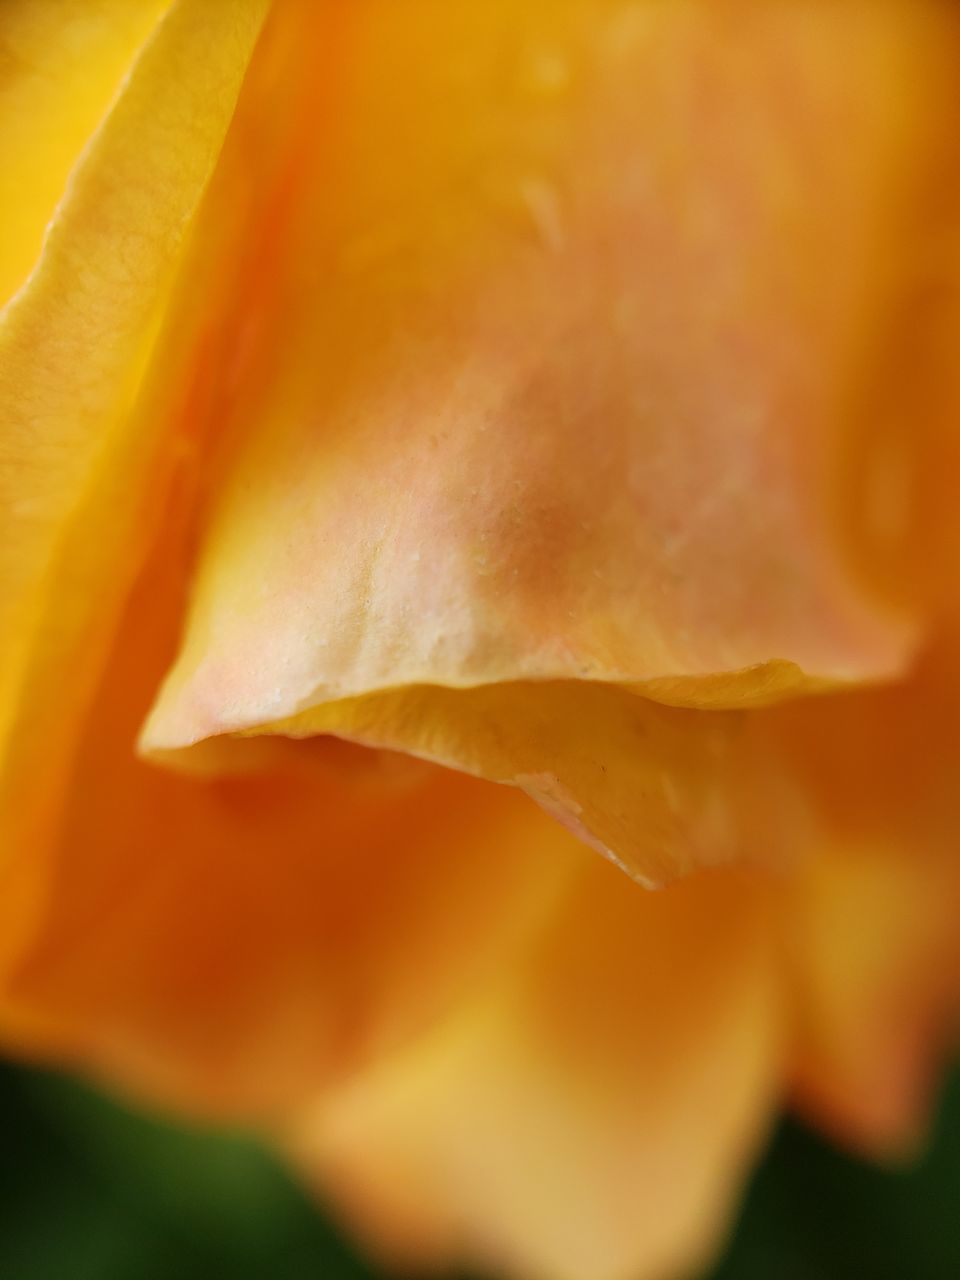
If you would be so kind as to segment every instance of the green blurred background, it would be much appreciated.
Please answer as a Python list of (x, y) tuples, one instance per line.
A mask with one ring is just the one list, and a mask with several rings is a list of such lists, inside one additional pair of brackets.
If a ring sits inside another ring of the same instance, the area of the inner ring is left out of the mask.
[[(0, 1280), (374, 1280), (379, 1274), (320, 1216), (276, 1163), (247, 1139), (184, 1131), (125, 1111), (75, 1083), (53, 1075), (0, 1067)], [(949, 1280), (960, 1277), (960, 1075), (948, 1082), (931, 1148), (922, 1162), (907, 1172), (881, 1171), (840, 1155), (792, 1121), (784, 1121), (752, 1183), (732, 1245), (709, 1280)]]

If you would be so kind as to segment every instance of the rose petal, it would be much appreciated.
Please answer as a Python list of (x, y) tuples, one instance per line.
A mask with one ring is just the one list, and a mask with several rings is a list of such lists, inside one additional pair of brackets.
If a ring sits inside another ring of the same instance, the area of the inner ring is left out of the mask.
[(728, 1219), (744, 1167), (763, 1135), (773, 1101), (778, 1057), (777, 993), (762, 902), (756, 886), (729, 873), (709, 873), (654, 896), (630, 887), (599, 862), (586, 870), (557, 919), (524, 964), (444, 1032), (324, 1101), (293, 1131), (293, 1156), (341, 1203), (380, 1248), (411, 1261), (468, 1261), (490, 1271), (573, 1280), (626, 1280), (630, 1277), (683, 1274), (704, 1262)]

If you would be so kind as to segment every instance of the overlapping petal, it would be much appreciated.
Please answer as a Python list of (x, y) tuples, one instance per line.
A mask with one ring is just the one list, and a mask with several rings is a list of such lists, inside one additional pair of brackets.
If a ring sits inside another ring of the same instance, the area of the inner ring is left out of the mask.
[[(47, 848), (79, 730), (132, 578), (146, 555), (182, 437), (175, 418), (184, 387), (166, 383), (195, 352), (158, 337), (191, 222), (216, 163), (266, 5), (265, 0), (197, 4), (179, 0), (151, 33), (100, 126), (77, 159), (28, 281), (0, 313), (0, 752), (3, 764), (0, 810), (6, 919), (0, 951), (14, 950), (30, 922)], [(49, 79), (89, 74), (89, 85), (77, 102), (78, 119), (87, 121), (114, 87), (112, 75), (154, 10), (136, 3), (130, 6), (58, 7), (59, 21), (45, 7), (4, 9), (3, 33), (25, 65), (7, 86), (14, 102), (37, 116), (39, 148), (50, 114), (74, 109), (52, 95)], [(20, 172), (33, 229), (73, 157), (73, 125), (58, 133), (58, 157), (39, 188)], [(17, 123), (4, 136), (17, 174)], [(78, 40), (89, 51), (81, 69), (74, 65)], [(165, 358), (151, 377), (147, 371), (158, 348)]]
[[(0, 14), (3, 90), (53, 148), (35, 159), (16, 128), (0, 133), (1, 179), (26, 193), (0, 257), (0, 297), (22, 283), (56, 204), (39, 261), (0, 317), (0, 731), (3, 743), (0, 1035), (12, 1049), (71, 1061), (158, 1100), (278, 1124), (313, 1099), (292, 1140), (297, 1154), (385, 1244), (566, 1280), (665, 1273), (698, 1261), (721, 1232), (736, 1184), (784, 1078), (809, 1111), (864, 1147), (888, 1150), (917, 1131), (936, 1045), (956, 1010), (958, 696), (952, 575), (958, 538), (949, 479), (956, 446), (956, 145), (949, 126), (960, 21), (934, 0), (828, 6), (713, 2), (352, 0), (349, 5), (227, 0), (95, 4), (88, 22), (65, 6), (11, 3)], [(618, 876), (524, 799), (491, 782), (509, 782), (642, 881), (749, 857), (775, 872), (713, 870), (653, 897)], [(54, 83), (85, 86), (69, 122)]]

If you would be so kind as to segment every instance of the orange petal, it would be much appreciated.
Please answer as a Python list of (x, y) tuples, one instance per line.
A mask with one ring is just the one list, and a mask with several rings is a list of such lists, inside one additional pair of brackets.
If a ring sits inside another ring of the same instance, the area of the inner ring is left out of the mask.
[(955, 636), (948, 635), (926, 653), (910, 679), (891, 689), (844, 695), (779, 710), (771, 715), (771, 729), (790, 739), (790, 760), (807, 792), (820, 845), (790, 887), (792, 907), (784, 929), (795, 938), (792, 960), (797, 1008), (795, 1073), (803, 1106), (845, 1139), (869, 1150), (889, 1154), (916, 1142), (926, 1122), (935, 1075), (960, 1010), (960, 949), (956, 927), (960, 898), (957, 845), (960, 834), (960, 681)]
[(873, 1155), (896, 1156), (914, 1150), (928, 1123), (940, 1068), (955, 1033), (960, 1001), (960, 948), (955, 933), (960, 898), (960, 872), (954, 858), (933, 858), (922, 848), (878, 844), (831, 849), (805, 873), (795, 892), (793, 927), (799, 936), (795, 960), (796, 1036), (792, 1074), (799, 1108), (842, 1140)]
[[(702, 860), (695, 841), (650, 841), (636, 833), (670, 826), (657, 784), (648, 821), (621, 749), (640, 738), (645, 786), (688, 723), (605, 693), (529, 693), (529, 712), (516, 700), (454, 693), (524, 680), (625, 684), (668, 702), (717, 707), (750, 705), (830, 682), (880, 677), (900, 669), (915, 631), (881, 610), (848, 571), (835, 516), (838, 457), (875, 367), (874, 319), (896, 295), (916, 189), (927, 177), (947, 84), (947, 11), (921, 2), (831, 7), (565, 3), (446, 5), (363, 0), (325, 19), (293, 5), (275, 15), (296, 53), (274, 67), (277, 83), (324, 58), (323, 96), (296, 116), (301, 138), (277, 186), (283, 233), (264, 215), (247, 229), (270, 269), (251, 272), (255, 306), (238, 312), (234, 286), (210, 301), (213, 325), (233, 335), (220, 355), (233, 374), (221, 415), (243, 444), (223, 461), (183, 650), (144, 735), (150, 749), (178, 747), (213, 734), (276, 727), (363, 735), (355, 710), (377, 740), (547, 793), (568, 821), (649, 879)], [(699, 813), (739, 769), (740, 720), (716, 720), (687, 763), (666, 766), (667, 789), (694, 792)], [(211, 253), (234, 202), (225, 182), (200, 226)], [(621, 770), (605, 798), (577, 759), (584, 714), (592, 774)], [(269, 161), (248, 127), (247, 173)], [(727, 847), (750, 844), (735, 818), (723, 817)], [(711, 752), (722, 760), (717, 776), (688, 783)], [(269, 93), (246, 109), (273, 120)], [(517, 738), (523, 752), (506, 761), (501, 746)]]
[(762, 897), (748, 880), (728, 873), (707, 873), (655, 896), (637, 890), (600, 862), (586, 867), (565, 908), (524, 963), (446, 1029), (319, 1104), (293, 1132), (293, 1154), (384, 1251), (412, 1260), (465, 1260), (486, 1270), (561, 1280), (622, 1280), (687, 1273), (714, 1250), (770, 1114), (777, 1071), (776, 991)]

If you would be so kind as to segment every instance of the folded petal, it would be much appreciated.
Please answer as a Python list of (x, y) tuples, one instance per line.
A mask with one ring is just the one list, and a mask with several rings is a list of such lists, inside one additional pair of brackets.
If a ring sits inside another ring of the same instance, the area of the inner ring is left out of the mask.
[[(649, 821), (622, 746), (643, 739), (637, 771), (645, 787), (688, 724), (623, 695), (532, 691), (518, 700), (472, 691), (532, 680), (620, 685), (681, 706), (738, 707), (902, 669), (918, 621), (875, 601), (837, 518), (838, 487), (877, 368), (876, 319), (901, 296), (905, 252), (941, 135), (956, 21), (935, 3), (837, 6), (601, 3), (445, 5), (362, 0), (319, 22), (304, 6), (279, 13), (303, 62), (322, 59), (324, 92), (276, 190), (297, 195), (280, 239), (254, 218), (246, 234), (269, 240), (270, 289), (255, 282), (256, 308), (240, 320), (230, 289), (214, 307), (211, 325), (234, 335), (221, 354), (232, 370), (224, 452), (183, 649), (144, 735), (149, 749), (177, 748), (211, 735), (256, 729), (323, 730), (389, 744), (549, 794), (566, 819), (648, 879), (703, 860), (697, 842), (642, 838), (669, 825), (669, 804), (654, 784)], [(699, 814), (741, 768), (738, 718), (703, 725), (689, 765), (664, 765), (667, 791), (696, 793)], [(234, 202), (225, 184), (199, 232), (212, 248)], [(736, 813), (721, 816), (723, 856), (751, 844)], [(594, 784), (575, 758), (584, 715)], [(694, 782), (706, 757), (720, 760), (716, 775)], [(248, 163), (260, 165), (253, 129)], [(273, 119), (268, 93), (256, 108)]]
[(600, 683), (569, 681), (498, 683), (466, 690), (417, 687), (325, 704), (287, 720), (275, 721), (268, 730), (298, 738), (324, 732), (373, 746), (406, 752), (485, 778), (520, 787), (566, 827), (640, 881), (653, 887), (698, 867), (738, 861), (786, 864), (797, 854), (806, 835), (805, 804), (763, 722), (744, 712), (704, 713), (660, 706), (625, 690)]
[(518, 968), (443, 1031), (323, 1101), (293, 1130), (292, 1154), (383, 1251), (415, 1260), (464, 1260), (490, 1271), (556, 1280), (630, 1280), (688, 1273), (715, 1247), (738, 1193), (742, 1172), (764, 1134), (772, 1103), (778, 1055), (777, 993), (761, 891), (733, 873), (708, 873), (653, 896), (629, 885), (599, 861), (585, 868), (564, 909)]
[(241, 776), (189, 776), (142, 763), (133, 750), (139, 723), (173, 650), (181, 600), (176, 548), (165, 542), (132, 598), (83, 734), (51, 839), (29, 851), (35, 904), (26, 930), (14, 896), (0, 897), (0, 928), (20, 939), (0, 973), (0, 1034), (8, 1050), (76, 1064), (122, 1088), (209, 1115), (264, 1116), (314, 1093), (321, 1084), (420, 1031), (509, 953), (550, 907), (581, 852), (541, 838), (554, 827), (518, 794), (420, 764), (332, 741), (255, 743)]

